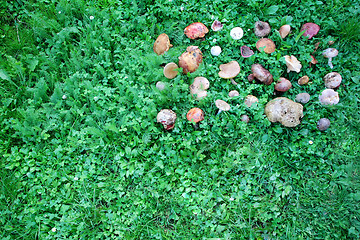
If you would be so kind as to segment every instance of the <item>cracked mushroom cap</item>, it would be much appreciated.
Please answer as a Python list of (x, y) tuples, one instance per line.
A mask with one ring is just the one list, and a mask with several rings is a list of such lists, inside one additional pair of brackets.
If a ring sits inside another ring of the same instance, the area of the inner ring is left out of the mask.
[(218, 109), (222, 111), (229, 111), (230, 109), (230, 105), (224, 101), (219, 99), (215, 101), (215, 104)]
[(299, 103), (297, 103), (287, 98), (283, 97), (278, 97), (268, 102), (266, 106), (264, 111), (269, 121), (274, 122), (279, 122), (283, 125), (287, 127), (294, 127), (300, 124), (300, 120), (303, 116), (303, 106)]
[(337, 92), (336, 92), (332, 89), (324, 89), (319, 97), (319, 100), (321, 104), (326, 105), (336, 105), (339, 101), (339, 96)]
[(264, 52), (268, 54), (273, 53), (276, 49), (275, 43), (270, 39), (266, 38), (262, 38), (261, 40), (260, 38), (256, 44), (256, 48), (261, 52), (263, 47), (266, 47), (263, 50)]
[(157, 122), (159, 122), (163, 125), (165, 130), (170, 130), (174, 128), (176, 119), (177, 118), (176, 113), (169, 109), (162, 109), (157, 115)]
[(179, 68), (176, 63), (172, 62), (171, 62), (167, 64), (166, 64), (163, 71), (165, 77), (169, 79), (172, 79), (176, 77), (178, 73), (179, 72), (175, 70), (175, 69)]
[(337, 88), (339, 87), (342, 81), (342, 78), (340, 74), (336, 72), (332, 72), (327, 74), (324, 76), (325, 87), (328, 88), (333, 88), (331, 89)]
[(154, 52), (158, 55), (162, 55), (163, 54), (167, 51), (173, 46), (170, 42), (168, 35), (164, 33), (163, 33), (159, 35), (157, 39), (156, 39), (154, 44), (153, 47)]
[(206, 35), (205, 34), (209, 32), (208, 28), (202, 23), (198, 22), (196, 22), (191, 24), (184, 29), (184, 33), (187, 37), (191, 39), (202, 38)]
[(221, 64), (219, 67), (220, 69), (219, 76), (222, 78), (227, 79), (231, 79), (236, 77), (240, 72), (240, 66), (238, 62), (236, 61), (232, 61), (230, 62), (225, 64)]
[(189, 110), (186, 116), (188, 121), (194, 122), (197, 123), (203, 120), (204, 120), (204, 112), (199, 108), (193, 108)]
[(291, 56), (287, 55), (285, 56), (284, 56), (287, 67), (287, 72), (289, 73), (290, 71), (294, 71), (298, 73), (299, 73), (302, 67), (301, 62), (300, 64), (300, 60), (299, 62), (296, 57), (292, 55)]
[(200, 49), (196, 46), (188, 46), (186, 50), (179, 58), (179, 65), (182, 69), (183, 67), (183, 73), (185, 74), (189, 72), (191, 73), (195, 71), (199, 66), (199, 65), (202, 61), (202, 53)]

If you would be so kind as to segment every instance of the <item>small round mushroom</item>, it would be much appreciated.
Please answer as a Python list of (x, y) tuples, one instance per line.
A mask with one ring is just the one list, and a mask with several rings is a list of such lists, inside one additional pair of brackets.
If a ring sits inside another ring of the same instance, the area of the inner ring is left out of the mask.
[(242, 38), (244, 34), (243, 29), (240, 27), (236, 27), (234, 28), (230, 31), (230, 35), (234, 40), (238, 40)]
[(261, 52), (263, 47), (266, 47), (263, 50), (264, 52), (268, 54), (273, 53), (276, 49), (275, 43), (270, 39), (266, 38), (262, 38), (261, 40), (260, 38), (256, 44), (256, 48)]
[(326, 74), (324, 77), (325, 86), (326, 88), (330, 88), (335, 89), (339, 87), (342, 81), (342, 77), (339, 73), (335, 72), (333, 72)]
[(176, 77), (178, 73), (178, 71), (174, 70), (178, 68), (179, 68), (177, 64), (173, 62), (169, 62), (171, 63), (166, 64), (163, 71), (165, 77), (169, 79), (172, 79)]
[(319, 31), (320, 30), (320, 26), (314, 23), (305, 23), (301, 28), (301, 32), (305, 30), (304, 34), (303, 35), (304, 37), (308, 37), (308, 39), (310, 39), (316, 35)]
[(217, 114), (218, 115), (223, 111), (229, 111), (230, 109), (230, 105), (224, 101), (219, 99), (215, 101), (215, 104), (216, 106), (219, 110)]
[(208, 28), (202, 23), (198, 22), (196, 22), (191, 24), (184, 29), (184, 33), (187, 37), (191, 39), (202, 38), (206, 35), (205, 34), (209, 32)]
[(336, 92), (332, 89), (324, 89), (319, 97), (319, 100), (321, 104), (326, 105), (336, 105), (339, 101), (339, 96), (337, 92)]
[(219, 31), (223, 28), (223, 24), (221, 24), (221, 22), (217, 20), (215, 20), (212, 24), (211, 29), (214, 31)]
[(324, 49), (323, 56), (326, 58), (328, 58), (328, 64), (332, 70), (333, 67), (332, 60), (332, 58), (337, 56), (338, 54), (338, 50), (334, 48), (329, 48), (325, 50)]
[(323, 131), (327, 130), (329, 128), (330, 124), (330, 120), (326, 118), (322, 118), (317, 122), (317, 126), (318, 130)]
[(204, 77), (196, 77), (194, 80), (193, 84), (190, 85), (190, 92), (192, 96), (196, 95), (196, 100), (200, 100), (206, 97), (207, 95), (207, 91), (206, 91), (209, 87), (210, 84), (208, 80)]
[(240, 120), (243, 122), (248, 123), (250, 119), (248, 115), (244, 114), (240, 116)]
[(163, 91), (166, 87), (166, 83), (159, 81), (156, 83), (156, 88), (161, 91)]
[(188, 121), (195, 123), (194, 128), (197, 129), (200, 121), (204, 120), (204, 112), (199, 108), (193, 108), (189, 110), (186, 116)]
[[(259, 64), (253, 64), (251, 68), (252, 73), (255, 78), (266, 85), (270, 85), (273, 81), (273, 77), (271, 73), (261, 65)], [(249, 77), (248, 78), (249, 80)]]
[(255, 103), (259, 102), (258, 98), (255, 96), (251, 95), (247, 95), (245, 98), (244, 102), (246, 106), (250, 107)]
[(233, 90), (229, 92), (228, 96), (231, 97), (239, 96), (239, 92), (237, 90)]
[(287, 68), (287, 72), (289, 73), (290, 71), (294, 71), (298, 73), (299, 73), (302, 67), (301, 62), (300, 64), (300, 60), (299, 62), (296, 57), (292, 55), (291, 56), (287, 55), (285, 56), (284, 56)]
[(250, 56), (254, 55), (254, 53), (251, 49), (250, 47), (246, 46), (242, 46), (240, 50), (241, 50), (241, 56), (245, 58), (252, 57)]
[(160, 122), (163, 126), (165, 130), (170, 130), (174, 128), (176, 119), (177, 118), (176, 113), (169, 109), (162, 109), (157, 115), (157, 122)]
[(280, 80), (275, 84), (275, 90), (279, 92), (285, 92), (289, 90), (292, 86), (291, 82), (287, 79), (282, 77), (278, 79)]
[(298, 79), (298, 84), (300, 85), (304, 85), (308, 83), (309, 81), (309, 77), (306, 75), (302, 76), (302, 77)]
[(256, 23), (255, 21), (255, 26), (254, 31), (256, 36), (260, 37), (264, 37), (270, 34), (271, 29), (269, 24), (266, 22), (261, 21), (257, 21)]
[(236, 77), (240, 72), (240, 66), (238, 62), (236, 61), (232, 61), (230, 62), (225, 64), (221, 64), (219, 67), (220, 69), (219, 76), (222, 78), (227, 79), (231, 79)]
[(309, 102), (310, 98), (310, 95), (308, 93), (304, 92), (305, 93), (300, 93), (296, 95), (295, 101), (301, 103), (305, 104), (305, 103)]
[(155, 41), (153, 48), (154, 52), (158, 55), (162, 55), (163, 54), (167, 51), (173, 46), (170, 42), (168, 35), (164, 33), (163, 33), (159, 35)]
[(179, 58), (179, 65), (182, 69), (183, 67), (183, 73), (185, 74), (189, 72), (191, 73), (195, 71), (199, 66), (199, 65), (202, 61), (202, 53), (198, 47), (196, 46), (188, 46), (186, 50)]
[(279, 32), (282, 39), (283, 39), (290, 33), (291, 27), (290, 25), (284, 25), (280, 27)]
[(219, 56), (222, 51), (220, 46), (213, 46), (211, 49), (211, 54), (214, 56)]

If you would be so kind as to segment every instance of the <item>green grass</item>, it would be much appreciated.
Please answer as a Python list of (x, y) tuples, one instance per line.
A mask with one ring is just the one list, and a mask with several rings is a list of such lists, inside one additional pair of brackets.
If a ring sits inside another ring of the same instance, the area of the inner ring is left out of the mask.
[[(359, 48), (359, 29), (356, 25), (360, 10), (356, 1), (250, 1), (241, 4), (230, 1), (161, 1), (106, 1), (58, 0), (20, 1), (1, 2), (0, 59), (0, 239), (287, 239), (356, 239), (360, 238), (359, 189), (360, 84), (359, 56), (355, 50)], [(261, 63), (273, 74), (275, 80), (282, 76), (290, 80), (294, 87), (283, 95), (293, 100), (299, 92), (307, 91), (311, 96), (310, 102), (304, 105), (304, 115), (301, 125), (291, 129), (269, 122), (264, 113), (265, 104), (275, 97), (273, 93), (274, 85), (250, 84), (246, 78), (253, 63)], [(333, 59), (334, 69), (343, 76), (343, 83), (339, 89), (340, 103), (329, 107), (319, 105), (318, 96), (324, 87), (322, 78), (330, 69), (321, 54), (331, 39), (340, 54)], [(205, 57), (197, 72), (169, 80), (164, 77), (161, 66), (177, 59), (189, 44), (199, 46)], [(246, 60), (240, 56), (240, 46), (247, 45), (254, 49), (257, 39), (252, 30), (256, 20), (268, 21), (272, 28), (270, 36), (278, 50), (270, 55), (258, 52)], [(183, 33), (183, 29), (192, 22), (200, 21), (210, 28), (213, 18), (217, 18), (226, 25), (221, 32), (210, 31), (203, 40), (189, 40)], [(204, 76), (211, 82), (207, 97), (200, 102), (191, 98), (188, 88), (195, 76)], [(218, 76), (219, 64), (237, 60), (241, 67), (236, 86)], [(174, 130), (166, 133), (156, 121), (156, 114), (163, 108), (171, 108), (178, 116)], [(156, 55), (152, 49), (156, 36), (166, 32), (174, 46), (163, 56)], [(321, 26), (319, 34), (311, 40), (296, 39), (304, 22), (314, 22)], [(187, 110), (197, 106), (205, 111), (205, 119), (197, 130), (186, 119)], [(286, 73), (286, 66), (279, 58), (294, 54), (304, 64), (300, 73)], [(216, 115), (215, 99), (227, 100), (232, 110)], [(292, 25), (292, 33), (282, 41), (276, 30), (284, 23)], [(316, 129), (316, 123), (322, 116), (330, 119), (331, 127), (322, 133)], [(241, 40), (233, 41), (228, 34), (236, 26), (242, 27), (246, 33)], [(257, 95), (260, 103), (249, 109), (242, 103), (247, 94)], [(315, 68), (309, 68), (308, 58), (317, 42), (321, 44), (315, 55), (319, 62)], [(220, 45), (224, 52), (218, 57), (210, 56), (210, 47)], [(312, 84), (301, 86), (296, 84), (297, 78), (307, 74)], [(171, 86), (161, 93), (155, 86), (157, 80), (166, 82)], [(231, 90), (238, 90), (241, 96), (230, 99), (227, 94)], [(251, 116), (248, 125), (239, 120), (242, 113)]]

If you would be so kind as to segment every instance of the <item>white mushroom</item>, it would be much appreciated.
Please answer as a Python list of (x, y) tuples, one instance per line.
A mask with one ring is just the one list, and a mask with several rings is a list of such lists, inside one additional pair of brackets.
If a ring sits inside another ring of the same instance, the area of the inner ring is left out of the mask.
[(328, 58), (328, 64), (332, 70), (333, 67), (332, 60), (332, 58), (337, 56), (338, 54), (338, 50), (334, 48), (329, 48), (325, 50), (324, 49), (323, 56), (326, 58)]
[(211, 49), (211, 54), (214, 56), (219, 56), (222, 51), (220, 46), (213, 46)]
[(190, 92), (192, 96), (196, 95), (196, 100), (200, 100), (206, 97), (207, 95), (207, 93), (206, 89), (208, 89), (210, 84), (208, 80), (204, 77), (196, 77), (192, 85), (190, 85)]
[(324, 105), (334, 105), (338, 103), (339, 101), (339, 96), (337, 92), (336, 92), (332, 89), (324, 89), (319, 97), (319, 101)]
[(286, 62), (287, 68), (287, 72), (289, 73), (290, 71), (294, 71), (298, 73), (300, 72), (302, 66), (300, 62), (301, 61), (298, 61), (296, 57), (292, 55), (291, 56), (287, 55), (285, 56), (284, 57)]
[(237, 27), (233, 28), (230, 32), (230, 36), (235, 40), (238, 40), (242, 38), (244, 34), (243, 29), (239, 27)]
[(229, 111), (230, 109), (230, 105), (224, 101), (223, 100), (219, 100), (219, 99), (215, 101), (215, 104), (216, 106), (219, 110), (217, 114), (218, 115), (223, 111)]

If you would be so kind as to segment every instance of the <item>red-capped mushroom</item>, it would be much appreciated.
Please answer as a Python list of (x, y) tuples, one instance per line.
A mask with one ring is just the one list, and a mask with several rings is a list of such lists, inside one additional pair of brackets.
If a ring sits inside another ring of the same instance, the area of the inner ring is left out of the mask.
[(187, 37), (191, 39), (202, 38), (206, 35), (205, 34), (209, 32), (208, 28), (202, 23), (198, 22), (196, 22), (191, 24), (184, 29), (184, 32)]

